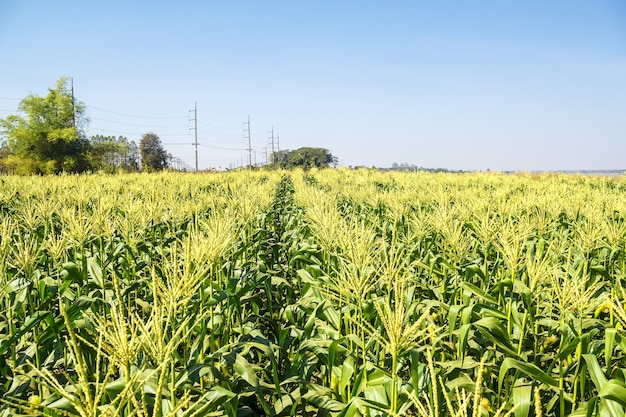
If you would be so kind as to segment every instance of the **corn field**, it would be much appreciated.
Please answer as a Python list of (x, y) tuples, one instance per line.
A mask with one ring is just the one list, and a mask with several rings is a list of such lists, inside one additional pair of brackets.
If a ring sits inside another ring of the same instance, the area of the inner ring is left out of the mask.
[(623, 287), (626, 270), (626, 178), (541, 175), (392, 173), (342, 169), (304, 172), (245, 172), (198, 175), (178, 173), (0, 178), (0, 417), (23, 415), (74, 416), (532, 416), (624, 416), (626, 407), (626, 292)]

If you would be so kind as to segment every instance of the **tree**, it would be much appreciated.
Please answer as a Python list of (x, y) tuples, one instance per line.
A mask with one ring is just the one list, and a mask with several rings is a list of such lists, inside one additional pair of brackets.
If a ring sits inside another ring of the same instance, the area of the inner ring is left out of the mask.
[(139, 147), (142, 169), (148, 171), (155, 171), (162, 170), (168, 167), (167, 160), (168, 162), (168, 155), (166, 151), (162, 146), (160, 139), (155, 133), (150, 132), (143, 135), (140, 141)]
[(129, 142), (127, 138), (122, 136), (117, 137), (111, 136), (95, 135), (90, 138), (90, 162), (94, 170), (102, 170), (110, 172), (120, 169), (127, 171), (138, 171), (138, 148), (134, 141)]
[(135, 141), (130, 141), (128, 144), (128, 151), (126, 155), (125, 166), (127, 170), (132, 171), (138, 171), (139, 167), (140, 153), (137, 145)]
[(315, 167), (320, 168), (324, 168), (337, 165), (337, 160), (327, 149), (319, 148), (304, 147), (292, 151), (286, 150), (274, 153), (273, 158), (277, 166), (288, 169), (297, 167), (301, 167), (305, 169), (309, 169)]
[(291, 151), (287, 150), (278, 150), (280, 151), (273, 152), (271, 155), (271, 163), (277, 167), (286, 167), (288, 163)]
[(81, 172), (89, 169), (88, 157), (89, 144), (82, 130), (87, 121), (84, 115), (84, 104), (75, 101), (67, 86), (67, 78), (60, 78), (55, 89), (50, 89), (45, 98), (30, 94), (20, 102), (18, 109), (24, 116), (12, 115), (0, 120), (0, 130), (5, 138), (6, 156), (2, 161), (6, 171), (23, 174), (46, 174), (64, 172)]
[(6, 164), (7, 158), (10, 158), (11, 154), (6, 144), (2, 144), (1, 146), (0, 144), (0, 173), (5, 174), (9, 173), (11, 172), (9, 168)]

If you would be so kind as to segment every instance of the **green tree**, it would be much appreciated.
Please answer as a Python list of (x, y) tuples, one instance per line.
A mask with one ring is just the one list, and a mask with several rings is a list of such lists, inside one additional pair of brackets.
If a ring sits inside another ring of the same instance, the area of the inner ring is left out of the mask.
[(271, 155), (271, 162), (274, 166), (279, 167), (286, 167), (288, 163), (291, 152), (292, 151), (286, 150), (281, 150), (279, 151), (273, 152)]
[(337, 160), (327, 149), (321, 148), (303, 147), (292, 151), (286, 150), (277, 152), (273, 154), (273, 159), (276, 165), (279, 167), (288, 169), (297, 167), (301, 167), (305, 169), (309, 169), (314, 167), (323, 168), (336, 165)]
[(18, 109), (24, 116), (12, 115), (0, 120), (0, 128), (5, 141), (7, 155), (3, 160), (3, 165), (7, 171), (22, 174), (47, 174), (63, 172), (81, 172), (89, 169), (88, 155), (89, 144), (82, 130), (87, 121), (84, 115), (84, 104), (75, 101), (67, 86), (67, 78), (61, 78), (54, 89), (50, 89), (45, 98), (30, 94), (20, 102)]
[(135, 141), (129, 141), (128, 144), (128, 151), (126, 155), (125, 164), (125, 169), (129, 171), (138, 171), (140, 166), (139, 164), (140, 158), (140, 154), (139, 149)]
[(6, 143), (4, 143), (0, 145), (0, 173), (6, 174), (11, 172), (7, 166), (6, 163), (9, 158), (10, 158), (11, 154)]
[(162, 170), (168, 167), (167, 160), (168, 162), (168, 155), (166, 151), (163, 147), (159, 138), (155, 133), (150, 132), (143, 135), (140, 141), (139, 148), (141, 159), (142, 170), (149, 171), (155, 171)]
[(138, 149), (135, 141), (128, 141), (127, 137), (119, 136), (120, 137), (111, 136), (95, 135), (90, 138), (90, 161), (94, 170), (101, 170), (109, 172), (113, 172), (119, 169), (126, 171), (138, 171)]

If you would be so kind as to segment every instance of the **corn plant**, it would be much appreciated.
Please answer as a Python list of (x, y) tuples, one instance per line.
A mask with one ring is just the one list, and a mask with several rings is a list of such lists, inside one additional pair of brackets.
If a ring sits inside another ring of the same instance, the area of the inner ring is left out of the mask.
[(623, 416), (626, 405), (626, 314), (625, 309), (626, 183), (622, 177), (593, 177), (560, 175), (413, 173), (341, 170), (234, 172), (205, 175), (173, 173), (0, 178), (0, 415), (153, 416), (253, 415), (418, 416)]

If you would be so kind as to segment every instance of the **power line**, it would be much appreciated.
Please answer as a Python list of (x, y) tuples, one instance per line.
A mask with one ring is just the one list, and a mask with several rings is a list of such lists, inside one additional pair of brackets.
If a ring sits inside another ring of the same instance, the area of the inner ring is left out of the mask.
[(154, 128), (170, 128), (183, 127), (187, 127), (187, 125), (148, 125), (129, 123), (114, 121), (95, 117), (91, 117), (90, 119), (107, 122), (117, 124), (129, 126), (145, 127)]
[[(125, 135), (136, 135), (140, 136), (146, 133), (147, 132), (126, 132), (114, 130), (98, 128), (90, 127), (86, 130), (90, 130), (88, 131), (94, 130), (107, 133), (113, 133)], [(170, 134), (164, 135), (162, 136), (175, 137), (187, 137), (190, 135), (187, 133), (185, 134)]]
[(223, 150), (242, 151), (248, 150), (249, 149), (241, 148), (234, 148), (220, 147), (202, 144), (198, 144), (198, 146), (199, 146), (212, 149)]
[(232, 161), (232, 157), (218, 158), (220, 157), (213, 157), (209, 159), (204, 160), (207, 162), (218, 162), (220, 163), (228, 161)]
[(205, 137), (199, 136), (199, 140), (206, 142), (221, 144), (225, 144), (236, 145), (242, 144), (243, 142), (242, 140), (238, 141), (225, 141), (219, 140), (209, 139)]
[(239, 128), (228, 127), (224, 127), (212, 125), (202, 122), (199, 121), (198, 123), (207, 127), (212, 128), (226, 130), (239, 130)]
[(163, 120), (168, 119), (185, 119), (189, 116), (164, 117), (156, 116), (144, 116), (127, 114), (104, 109), (93, 106), (88, 106), (86, 105), (85, 107), (105, 112), (119, 115), (123, 116), (136, 118), (153, 119), (159, 119)]
[(142, 133), (129, 132), (125, 132), (107, 129), (103, 129), (99, 128), (89, 127), (88, 131), (89, 130), (94, 130), (107, 133), (113, 133), (127, 135), (141, 135)]
[(216, 133), (208, 131), (203, 129), (199, 129), (200, 132), (204, 132), (210, 135), (224, 137), (236, 137), (241, 138), (241, 135), (239, 134), (230, 134)]

